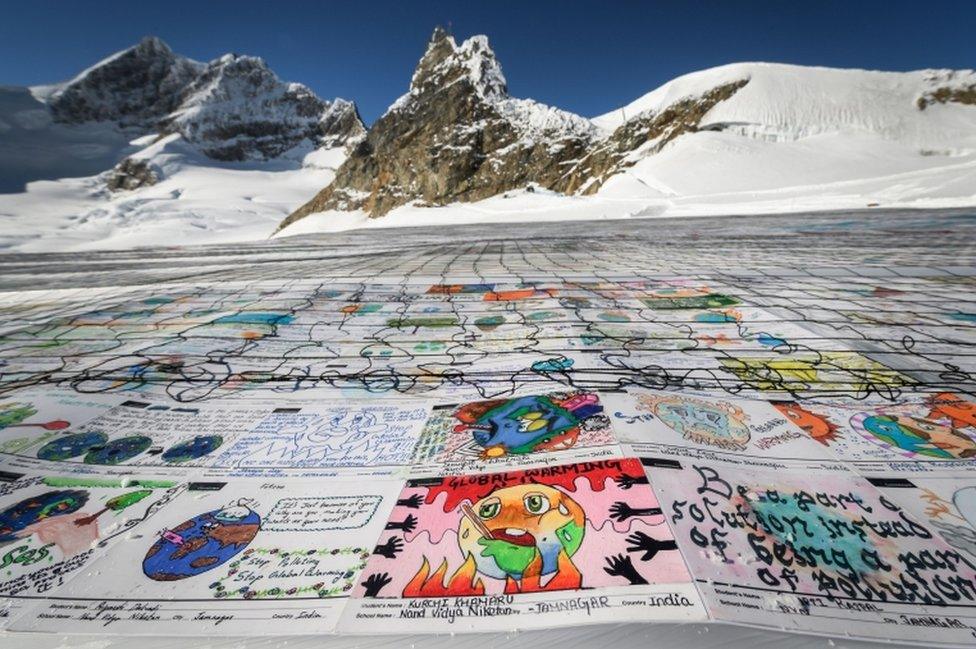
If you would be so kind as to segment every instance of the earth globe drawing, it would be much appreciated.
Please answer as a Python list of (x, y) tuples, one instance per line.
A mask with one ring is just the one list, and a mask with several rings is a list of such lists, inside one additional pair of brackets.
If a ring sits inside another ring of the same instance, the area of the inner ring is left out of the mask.
[(144, 575), (155, 581), (178, 581), (204, 573), (225, 563), (243, 551), (259, 532), (261, 517), (247, 506), (238, 502), (218, 510), (202, 513), (174, 527), (163, 531), (160, 537), (148, 550), (142, 565)]
[(82, 432), (57, 438), (43, 445), (37, 452), (37, 458), (52, 461), (64, 461), (81, 455), (89, 451), (92, 447), (105, 445), (108, 436), (100, 432)]
[(89, 464), (113, 465), (122, 463), (146, 451), (153, 444), (150, 437), (138, 435), (115, 439), (101, 446), (91, 448), (84, 457), (84, 463)]
[(3, 510), (0, 514), (0, 543), (6, 543), (17, 539), (22, 531), (34, 524), (46, 519), (73, 513), (81, 509), (87, 503), (89, 496), (88, 492), (81, 490), (57, 490), (39, 494), (23, 500)]
[(219, 447), (223, 441), (222, 437), (218, 435), (207, 435), (203, 436), (196, 436), (191, 439), (179, 443), (169, 448), (163, 452), (161, 457), (165, 462), (172, 463), (183, 463), (192, 461), (208, 455)]

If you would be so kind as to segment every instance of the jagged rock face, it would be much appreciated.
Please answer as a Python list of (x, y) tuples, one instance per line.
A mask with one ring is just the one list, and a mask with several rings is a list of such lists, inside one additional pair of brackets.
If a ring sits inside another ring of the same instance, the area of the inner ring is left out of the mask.
[(918, 99), (917, 105), (920, 110), (924, 110), (928, 106), (937, 103), (941, 104), (952, 103), (958, 103), (968, 105), (976, 105), (976, 84), (959, 87), (950, 87), (946, 86), (940, 87), (926, 93)]
[(416, 200), (435, 205), (458, 201), (475, 201), (534, 182), (548, 188), (559, 180), (565, 163), (580, 158), (598, 132), (586, 119), (530, 101), (509, 98), (502, 71), (485, 37), (474, 37), (459, 45), (442, 30), (436, 30), (414, 74), (409, 92), (398, 100), (370, 129), (365, 139), (355, 147), (330, 186), (286, 220), (283, 226), (313, 212), (329, 209), (362, 209), (377, 217), (398, 206)]
[(161, 40), (151, 37), (87, 70), (53, 94), (49, 102), (55, 120), (66, 123), (80, 123), (92, 121), (112, 121), (124, 128), (152, 129), (159, 120), (177, 107), (187, 86), (200, 72), (200, 65), (175, 53)]
[(317, 140), (320, 146), (330, 147), (347, 146), (351, 145), (365, 137), (366, 129), (354, 103), (337, 97), (333, 102), (325, 102), (330, 105), (320, 116), (316, 130)]
[(432, 205), (479, 200), (513, 189), (534, 185), (565, 193), (595, 193), (608, 177), (634, 163), (633, 153), (653, 153), (681, 134), (696, 131), (707, 112), (749, 82), (745, 79), (718, 87), (701, 96), (680, 101), (659, 112), (638, 115), (609, 135), (601, 133), (591, 122), (578, 116), (533, 102), (509, 97), (504, 76), (484, 36), (471, 38), (459, 45), (439, 28), (433, 35), (413, 77), (410, 88), (369, 131), (340, 168), (333, 183), (281, 223), (281, 229), (311, 213), (328, 210), (362, 210), (379, 217), (398, 206), (411, 202)]
[(159, 181), (159, 175), (156, 171), (147, 161), (130, 158), (125, 158), (109, 172), (106, 185), (111, 192), (135, 190), (139, 188), (154, 185)]
[(183, 101), (162, 123), (163, 133), (177, 132), (211, 158), (230, 161), (274, 158), (307, 139), (315, 145), (336, 146), (362, 136), (365, 130), (352, 103), (341, 100), (330, 102), (320, 99), (303, 84), (281, 82), (260, 58), (228, 54), (210, 63), (185, 91)]
[(553, 189), (567, 193), (594, 194), (609, 177), (636, 163), (635, 153), (650, 154), (657, 153), (667, 144), (681, 135), (699, 130), (702, 119), (716, 104), (729, 98), (749, 82), (747, 78), (715, 87), (702, 95), (677, 101), (660, 112), (650, 112), (641, 114), (621, 125), (604, 141), (597, 144)]
[(976, 71), (970, 70), (932, 70), (926, 80), (933, 88), (925, 92), (917, 99), (916, 105), (919, 110), (925, 110), (929, 105), (938, 104), (956, 103), (966, 105), (976, 105)]
[[(186, 141), (211, 158), (229, 161), (273, 159), (306, 140), (312, 146), (336, 147), (353, 143), (366, 133), (354, 104), (340, 99), (330, 102), (319, 98), (305, 85), (281, 82), (260, 58), (228, 54), (205, 65), (176, 54), (158, 38), (148, 37), (135, 46), (108, 58), (83, 72), (50, 95), (48, 105), (55, 119), (64, 123), (111, 122), (121, 128), (142, 133), (181, 134)], [(116, 189), (126, 189), (125, 182)]]

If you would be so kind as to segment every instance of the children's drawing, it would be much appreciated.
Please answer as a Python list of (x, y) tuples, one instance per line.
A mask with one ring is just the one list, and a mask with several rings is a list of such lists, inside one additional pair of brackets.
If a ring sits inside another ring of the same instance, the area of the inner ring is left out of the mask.
[(687, 440), (727, 450), (745, 450), (750, 439), (749, 418), (741, 408), (730, 402), (716, 400), (710, 401), (684, 396), (664, 394), (641, 394), (637, 400), (637, 408), (654, 414), (667, 426), (680, 434)]
[[(152, 446), (154, 440), (144, 435), (126, 436), (109, 441), (109, 436), (102, 431), (89, 431), (66, 435), (52, 439), (39, 448), (36, 454), (39, 459), (51, 461), (66, 461), (81, 457), (84, 463), (110, 465), (122, 464), (139, 456)], [(171, 446), (162, 452), (161, 457), (165, 463), (176, 464), (194, 461), (210, 454), (224, 442), (220, 435), (199, 435)]]
[(0, 404), (0, 429), (18, 425), (38, 412), (31, 404), (22, 402), (7, 402)]
[(652, 309), (665, 310), (715, 308), (726, 307), (741, 304), (737, 298), (703, 288), (669, 288), (656, 290), (641, 299), (642, 303)]
[(100, 516), (108, 512), (120, 512), (144, 499), (153, 492), (148, 489), (139, 489), (118, 495), (106, 501), (100, 509), (93, 513), (87, 514), (79, 511), (89, 502), (90, 494), (87, 490), (73, 489), (46, 492), (24, 500), (0, 512), (0, 545), (35, 534), (41, 543), (54, 544), (67, 556), (72, 556), (90, 547), (99, 537), (99, 529), (96, 523)]
[[(156, 493), (164, 500), (171, 496), (155, 492), (156, 488), (173, 487), (172, 483), (133, 480), (123, 481), (113, 479), (38, 477), (11, 483), (8, 494), (19, 499), (0, 510), (0, 546), (13, 545), (0, 559), (5, 565), (17, 563), (23, 573), (18, 576), (12, 574), (9, 567), (0, 581), (0, 592), (41, 589), (54, 578), (81, 567), (83, 563), (65, 563), (70, 559), (112, 539), (146, 515), (150, 496)], [(39, 570), (29, 567), (43, 559), (47, 567)]]
[(963, 424), (968, 404), (948, 392), (936, 397), (903, 399), (893, 402), (864, 403), (847, 400), (819, 400), (800, 403), (793, 401), (775, 401), (771, 404), (792, 423), (800, 428), (812, 439), (833, 451), (837, 458), (846, 461), (893, 461), (907, 459), (927, 462), (933, 467), (941, 462), (952, 462), (976, 458), (976, 429)]
[(208, 455), (218, 448), (223, 442), (223, 438), (218, 435), (200, 435), (192, 438), (192, 439), (180, 442), (168, 448), (162, 453), (161, 458), (167, 463), (177, 464), (194, 461)]
[(103, 446), (107, 441), (108, 437), (104, 433), (92, 431), (67, 435), (53, 439), (37, 450), (37, 457), (44, 460), (55, 461), (63, 461), (83, 455), (93, 448)]
[(251, 430), (223, 449), (214, 461), (215, 465), (238, 467), (349, 467), (399, 465), (408, 461), (428, 412), (427, 406), (412, 404), (408, 406), (377, 404), (358, 406), (337, 404), (322, 407), (272, 413)]
[(922, 479), (910, 483), (915, 489), (889, 489), (886, 493), (927, 520), (950, 546), (968, 554), (976, 562), (976, 485), (958, 486), (965, 483), (951, 479), (933, 480)]
[(952, 501), (961, 516), (970, 527), (976, 530), (976, 486), (970, 486), (957, 490), (953, 495)]
[[(38, 408), (42, 407), (45, 411), (50, 411), (46, 403), (41, 406), (36, 405), (33, 401), (24, 401), (0, 402), (0, 448), (0, 452), (16, 454), (33, 445), (38, 444), (53, 437), (70, 426), (70, 422), (63, 418), (52, 419), (45, 421), (28, 421), (38, 413)], [(0, 366), (4, 366), (5, 362), (0, 359)]]
[[(85, 565), (85, 577), (70, 580), (58, 589), (58, 596), (90, 607), (78, 613), (80, 625), (103, 628), (118, 609), (104, 610), (99, 601), (132, 603), (137, 615), (110, 620), (113, 633), (129, 633), (155, 629), (157, 622), (176, 632), (202, 635), (240, 627), (237, 623), (259, 624), (262, 632), (280, 634), (331, 631), (372, 552), (402, 488), (401, 480), (265, 478), (259, 480), (230, 478), (227, 482), (192, 481), (179, 490), (180, 498), (158, 508), (149, 507), (152, 514)], [(90, 500), (85, 512), (97, 513), (103, 502), (93, 507)], [(245, 603), (252, 600), (276, 600), (265, 605)], [(141, 612), (152, 610), (151, 626)]]
[(952, 393), (945, 392), (934, 395), (929, 402), (931, 409), (929, 419), (948, 419), (953, 428), (976, 427), (976, 402), (970, 401)]
[(604, 414), (598, 396), (594, 393), (581, 391), (474, 402), (465, 404), (450, 411), (449, 415), (442, 410), (429, 420), (424, 434), (426, 438), (443, 439), (445, 459), (466, 457), (486, 460), (568, 449), (577, 446), (591, 446), (613, 442), (608, 418)]
[(557, 466), (544, 469), (482, 475), (472, 475), (414, 481), (405, 488), (365, 571), (358, 595), (369, 597), (438, 597), (571, 590), (609, 586), (685, 582), (688, 578), (660, 509), (639, 460), (627, 459)]
[[(581, 506), (567, 494), (547, 485), (517, 485), (494, 491), (470, 506), (463, 506), (458, 541), (462, 555), (473, 557), (479, 573), (495, 579), (520, 581), (527, 571), (545, 577), (561, 571), (563, 579), (577, 580), (569, 587), (579, 587), (579, 571), (572, 562), (572, 558), (579, 548), (584, 536), (585, 514)], [(558, 561), (560, 557), (564, 557), (561, 567)], [(538, 563), (529, 570), (534, 561)]]
[(729, 357), (720, 359), (721, 365), (747, 387), (762, 391), (779, 391), (794, 394), (814, 391), (831, 394), (844, 393), (861, 396), (877, 393), (890, 394), (893, 389), (911, 385), (913, 380), (899, 372), (856, 352), (849, 351), (811, 353), (799, 352), (783, 358), (779, 355), (762, 357), (756, 356)]
[(139, 455), (149, 449), (152, 444), (152, 438), (142, 435), (133, 435), (112, 440), (102, 445), (97, 445), (90, 448), (84, 457), (84, 463), (89, 464), (112, 465), (121, 464)]
[(144, 575), (155, 581), (177, 581), (199, 575), (225, 563), (244, 550), (257, 534), (261, 525), (261, 517), (251, 509), (246, 501), (240, 499), (218, 510), (205, 512), (169, 529), (162, 531), (159, 538), (148, 550), (142, 564)]
[(944, 460), (970, 459), (976, 456), (976, 441), (973, 437), (939, 422), (907, 415), (858, 413), (851, 418), (851, 426), (871, 441), (911, 457), (919, 455)]
[(431, 285), (426, 292), (431, 295), (452, 295), (461, 294), (484, 293), (494, 290), (494, 285), (490, 284), (443, 284), (439, 285)]
[(839, 427), (826, 416), (813, 412), (794, 401), (772, 401), (772, 405), (785, 417), (792, 423), (806, 432), (811, 438), (825, 446), (830, 446), (831, 442), (837, 439)]
[[(936, 605), (976, 601), (976, 563), (944, 543), (938, 535), (861, 477), (844, 471), (826, 470), (800, 475), (769, 470), (690, 462), (679, 468), (658, 470), (654, 482), (669, 510), (670, 521), (693, 574), (706, 589), (719, 582), (730, 593), (758, 588), (768, 592), (817, 596), (867, 602), (895, 602)], [(741, 607), (728, 609), (725, 614), (742, 615)]]
[(5, 403), (0, 403), (0, 430), (15, 427), (34, 427), (41, 428), (45, 430), (62, 430), (66, 428), (70, 425), (68, 421), (58, 419), (46, 422), (32, 423), (25, 423), (27, 419), (38, 413), (33, 404), (25, 402), (7, 402)]
[(56, 542), (65, 554), (71, 556), (88, 547), (97, 537), (97, 527), (92, 528), (90, 517), (77, 512), (88, 502), (89, 493), (82, 489), (48, 491), (23, 500), (3, 510), (0, 514), (0, 545), (36, 534), (42, 543)]

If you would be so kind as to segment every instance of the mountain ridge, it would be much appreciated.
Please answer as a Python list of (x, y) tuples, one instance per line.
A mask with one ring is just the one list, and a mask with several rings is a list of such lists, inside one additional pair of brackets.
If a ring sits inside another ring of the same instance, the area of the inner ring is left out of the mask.
[(175, 53), (162, 39), (149, 35), (136, 44), (105, 58), (62, 83), (31, 87), (32, 96), (47, 106), (54, 123), (78, 127), (94, 123), (110, 123), (132, 138), (155, 133), (157, 140), (176, 133), (211, 159), (227, 161), (272, 160), (306, 140), (316, 146), (340, 146), (364, 135), (365, 129), (354, 103), (343, 99), (323, 100), (303, 84), (281, 81), (260, 57), (227, 53), (204, 64)]
[[(848, 131), (880, 138), (879, 149), (890, 141), (928, 151), (965, 152), (976, 148), (976, 111), (931, 121), (922, 113), (927, 107), (976, 104), (976, 72), (935, 70), (893, 73), (762, 63), (730, 64), (678, 77), (621, 108), (589, 120), (568, 112), (509, 96), (503, 71), (485, 36), (473, 36), (460, 44), (438, 27), (413, 73), (410, 87), (368, 131), (363, 146), (353, 149), (331, 184), (281, 222), (279, 232), (311, 214), (358, 210), (375, 219), (405, 205), (438, 206), (479, 200), (530, 186), (569, 195), (593, 195), (629, 174), (646, 188), (660, 185), (653, 179), (641, 179), (641, 167), (676, 141), (705, 132), (722, 132), (749, 140), (795, 142), (819, 135)], [(545, 110), (557, 115), (550, 133), (530, 126)]]
[[(258, 56), (227, 55), (202, 64), (173, 53), (160, 39), (148, 38), (89, 67), (67, 82), (29, 88), (0, 87), (0, 193), (0, 214), (0, 247), (37, 250), (57, 245), (108, 247), (169, 242), (223, 242), (363, 227), (462, 222), (642, 217), (884, 207), (952, 207), (976, 205), (976, 73), (970, 70), (925, 70), (896, 73), (759, 63), (730, 64), (677, 77), (620, 108), (592, 119), (511, 94), (500, 63), (485, 36), (459, 42), (441, 29), (430, 40), (405, 92), (367, 132), (352, 102), (320, 99), (301, 84), (281, 81)], [(49, 105), (58, 96), (63, 104), (59, 118)], [(100, 76), (113, 76), (116, 85), (93, 83)], [(83, 121), (92, 114), (104, 121)]]
[(434, 31), (412, 77), (408, 92), (402, 96), (374, 123), (337, 172), (333, 183), (282, 223), (282, 228), (310, 213), (327, 209), (363, 209), (377, 217), (400, 205), (418, 199), (430, 204), (441, 204), (455, 200), (479, 200), (528, 183), (553, 184), (561, 173), (561, 166), (579, 157), (597, 129), (585, 118), (528, 100), (511, 98), (500, 66), (484, 35), (472, 37), (459, 44), (440, 27)]

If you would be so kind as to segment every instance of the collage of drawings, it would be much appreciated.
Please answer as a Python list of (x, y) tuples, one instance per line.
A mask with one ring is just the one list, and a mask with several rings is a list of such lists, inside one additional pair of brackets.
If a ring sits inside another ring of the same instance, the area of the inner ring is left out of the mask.
[(953, 278), (905, 280), (892, 286), (853, 285), (847, 279), (815, 276), (765, 287), (753, 279), (731, 276), (715, 278), (548, 280), (436, 284), (415, 277), (387, 283), (305, 280), (134, 288), (122, 300), (108, 292), (69, 309), (56, 294), (32, 297), (33, 303), (0, 301), (0, 392), (44, 385), (65, 386), (83, 394), (156, 389), (180, 404), (256, 392), (287, 394), (313, 388), (447, 398), (492, 397), (532, 384), (538, 392), (561, 387), (606, 390), (636, 385), (655, 388), (681, 386), (735, 393), (744, 389), (781, 391), (791, 396), (893, 394), (905, 386), (972, 383), (976, 368), (970, 356), (957, 354), (956, 342), (972, 344), (970, 314), (954, 306), (965, 287)]
[(224, 399), (178, 404), (138, 393), (83, 394), (76, 391), (34, 388), (0, 398), (0, 593), (4, 630), (102, 634), (211, 635), (502, 631), (595, 623), (649, 621), (716, 621), (830, 635), (923, 642), (928, 646), (972, 646), (976, 639), (976, 399), (953, 392), (910, 395), (895, 402), (828, 398), (798, 401), (718, 396), (684, 390), (526, 391), (498, 398), (446, 404), (402, 396), (367, 400), (317, 398), (314, 391), (273, 398)]

